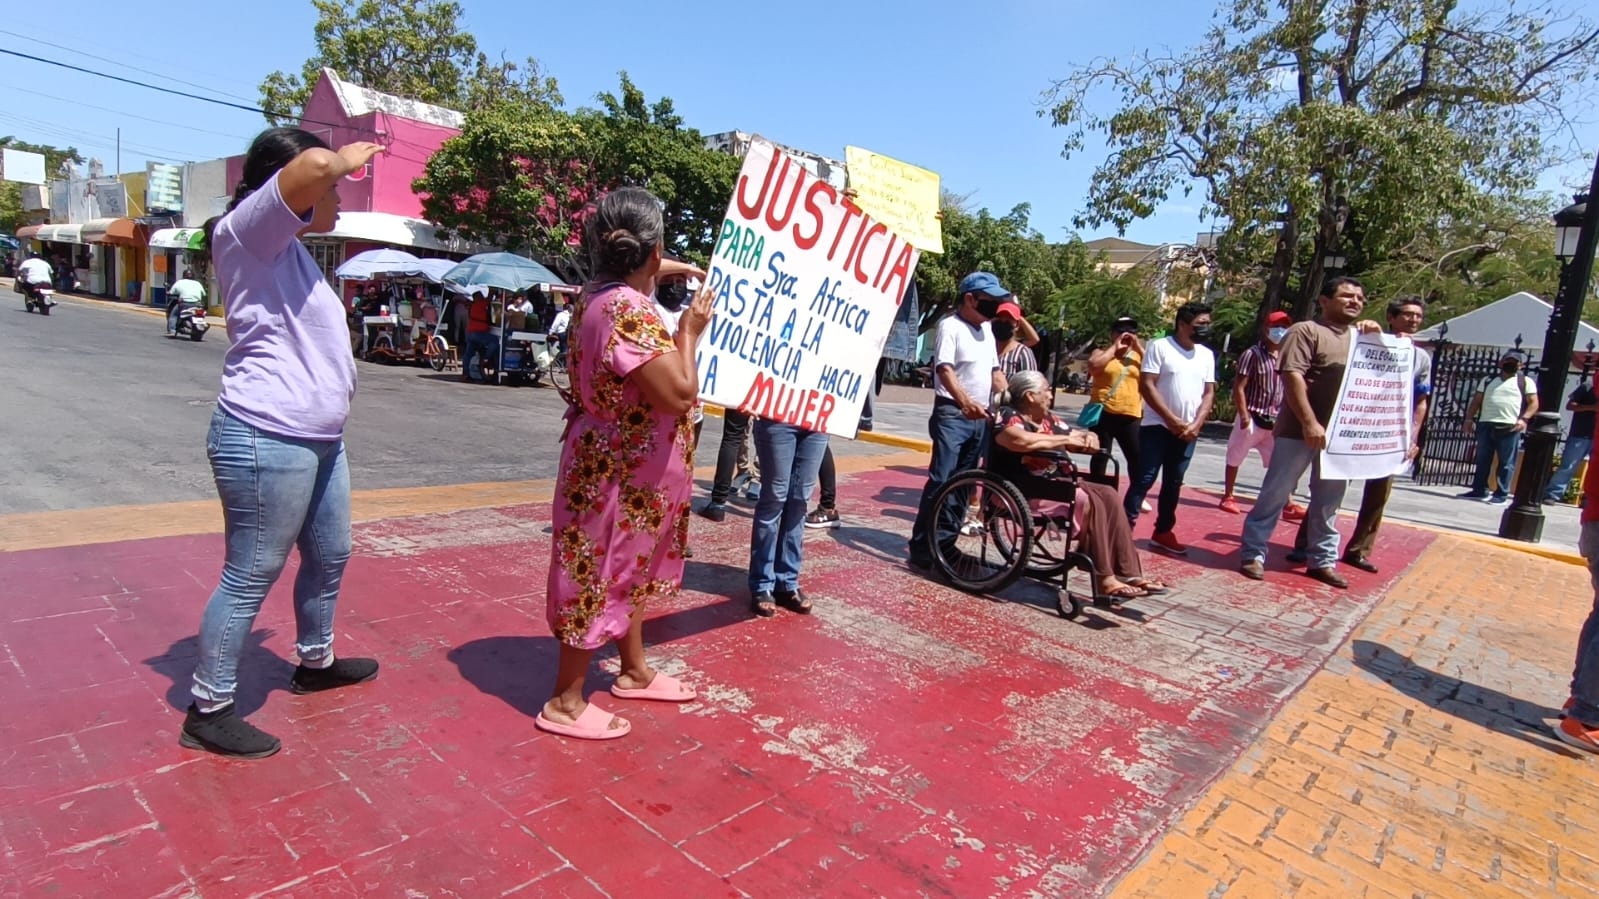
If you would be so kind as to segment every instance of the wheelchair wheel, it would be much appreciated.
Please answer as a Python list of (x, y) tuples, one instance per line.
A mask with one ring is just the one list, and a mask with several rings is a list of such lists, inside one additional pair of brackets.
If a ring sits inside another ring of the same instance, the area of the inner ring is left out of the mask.
[(1057, 611), (1064, 619), (1071, 620), (1080, 616), (1084, 609), (1084, 603), (1064, 586), (1058, 591), (1057, 606)]
[(1028, 558), (1027, 571), (1029, 576), (1041, 579), (1054, 579), (1072, 568), (1074, 554), (1069, 540), (1067, 527), (1069, 523), (1034, 515), (1034, 538), (1032, 550)]
[[(928, 550), (940, 575), (959, 589), (975, 593), (989, 593), (1008, 587), (1023, 573), (1033, 545), (1034, 532), (1032, 518), (1024, 498), (1016, 487), (1001, 477), (976, 469), (955, 474), (936, 494), (933, 505), (943, 526), (929, 527)], [(960, 526), (975, 490), (980, 494), (977, 521), (983, 525), (968, 533)], [(940, 545), (939, 530), (954, 534), (947, 544)]]

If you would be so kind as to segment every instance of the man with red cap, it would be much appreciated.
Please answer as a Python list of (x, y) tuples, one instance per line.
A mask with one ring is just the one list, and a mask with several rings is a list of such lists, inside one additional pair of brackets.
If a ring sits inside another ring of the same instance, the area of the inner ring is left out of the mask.
[(1282, 381), (1277, 370), (1279, 348), (1293, 320), (1289, 314), (1279, 310), (1267, 316), (1265, 330), (1259, 342), (1245, 350), (1238, 359), (1232, 390), (1235, 412), (1234, 424), (1226, 449), (1224, 492), (1219, 508), (1238, 515), (1242, 511), (1233, 495), (1239, 469), (1252, 450), (1258, 451), (1263, 466), (1269, 466), (1274, 445), (1273, 430), (1284, 400)]

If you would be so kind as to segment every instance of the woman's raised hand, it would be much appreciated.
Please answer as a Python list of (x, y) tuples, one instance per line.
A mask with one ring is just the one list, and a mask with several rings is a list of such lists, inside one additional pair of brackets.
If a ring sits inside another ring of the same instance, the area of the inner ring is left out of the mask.
[(713, 308), (714, 296), (708, 283), (702, 286), (682, 316), (679, 323), (679, 331), (688, 335), (691, 340), (697, 340), (708, 325), (714, 314)]
[(348, 167), (348, 171), (353, 172), (359, 170), (370, 161), (373, 157), (387, 149), (382, 145), (370, 142), (356, 142), (345, 145), (335, 152)]

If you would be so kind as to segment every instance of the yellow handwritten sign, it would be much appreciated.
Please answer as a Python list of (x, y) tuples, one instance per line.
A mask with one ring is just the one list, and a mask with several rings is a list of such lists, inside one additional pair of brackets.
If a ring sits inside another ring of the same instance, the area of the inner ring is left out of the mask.
[(865, 212), (882, 223), (908, 243), (922, 251), (943, 253), (939, 207), (940, 179), (936, 173), (856, 147), (845, 147), (849, 186), (856, 192), (856, 203)]

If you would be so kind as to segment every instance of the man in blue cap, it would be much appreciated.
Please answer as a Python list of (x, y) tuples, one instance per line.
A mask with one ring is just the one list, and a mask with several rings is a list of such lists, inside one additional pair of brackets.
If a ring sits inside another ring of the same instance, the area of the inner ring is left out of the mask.
[(965, 513), (965, 499), (951, 496), (942, 510), (932, 508), (937, 491), (957, 472), (977, 465), (987, 449), (989, 413), (992, 397), (1005, 388), (990, 322), (1001, 314), (1000, 306), (1013, 297), (994, 274), (974, 271), (960, 282), (957, 310), (940, 320), (935, 331), (934, 367), (935, 401), (929, 424), (932, 447), (930, 467), (909, 544), (910, 565), (924, 571), (933, 564), (928, 545), (929, 530), (934, 530), (941, 545), (953, 543)]

